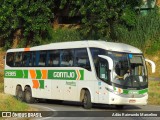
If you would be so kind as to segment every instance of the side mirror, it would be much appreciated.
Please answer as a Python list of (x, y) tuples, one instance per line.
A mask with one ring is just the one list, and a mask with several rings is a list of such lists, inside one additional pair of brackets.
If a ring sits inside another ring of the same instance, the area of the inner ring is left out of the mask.
[(146, 59), (144, 60), (150, 64), (152, 69), (152, 73), (155, 73), (156, 66), (154, 62), (148, 59)]
[(109, 65), (109, 70), (113, 70), (113, 61), (110, 57), (102, 55), (98, 55), (98, 57), (102, 58), (107, 60)]

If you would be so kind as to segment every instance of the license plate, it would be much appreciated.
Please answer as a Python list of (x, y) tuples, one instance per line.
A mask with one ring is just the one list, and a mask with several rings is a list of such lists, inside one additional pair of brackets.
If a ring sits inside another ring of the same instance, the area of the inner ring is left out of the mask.
[(129, 103), (135, 103), (137, 101), (135, 100), (129, 100)]

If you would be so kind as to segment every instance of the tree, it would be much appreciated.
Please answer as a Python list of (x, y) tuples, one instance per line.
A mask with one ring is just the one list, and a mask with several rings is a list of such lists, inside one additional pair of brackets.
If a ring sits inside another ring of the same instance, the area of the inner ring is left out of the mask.
[(54, 6), (54, 0), (24, 0), (26, 1), (18, 0), (1, 0), (0, 3), (0, 40), (3, 40), (6, 44), (8, 43), (9, 45), (13, 43), (13, 39), (18, 36), (20, 41), (20, 39), (22, 39), (21, 43), (23, 42), (25, 46), (26, 46), (32, 43), (37, 44), (43, 39), (47, 39), (49, 36), (48, 28), (51, 27), (51, 21), (53, 20), (53, 16), (52, 9)]
[(70, 15), (73, 16), (78, 15), (78, 14), (82, 16), (82, 24), (81, 26), (83, 35), (87, 38), (97, 39), (110, 38), (115, 41), (117, 40), (115, 31), (115, 27), (117, 24), (121, 24), (127, 27), (128, 26), (134, 26), (135, 22), (133, 18), (135, 17), (135, 8), (136, 6), (140, 6), (142, 1), (140, 0), (62, 0), (61, 3), (61, 8), (65, 8), (63, 7), (68, 6), (70, 7)]

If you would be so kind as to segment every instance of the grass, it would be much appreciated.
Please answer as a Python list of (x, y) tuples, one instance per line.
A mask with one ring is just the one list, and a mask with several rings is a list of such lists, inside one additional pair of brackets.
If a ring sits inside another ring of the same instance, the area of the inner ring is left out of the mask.
[(10, 95), (4, 94), (4, 83), (3, 76), (3, 72), (1, 69), (0, 74), (0, 111), (35, 111), (35, 110), (34, 108), (30, 108), (27, 104), (17, 100), (15, 97)]
[(149, 81), (149, 95), (148, 104), (153, 105), (160, 105), (160, 81)]
[(25, 111), (29, 109), (28, 105), (17, 100), (17, 99), (12, 96), (1, 93), (0, 94), (0, 99), (1, 97), (0, 104), (0, 110), (7, 111)]
[(4, 94), (3, 91), (4, 84), (2, 83), (0, 83), (0, 111), (26, 111), (31, 110), (27, 104), (17, 100), (16, 98), (10, 95)]
[(2, 93), (4, 88), (4, 84), (2, 83), (0, 83), (0, 93)]

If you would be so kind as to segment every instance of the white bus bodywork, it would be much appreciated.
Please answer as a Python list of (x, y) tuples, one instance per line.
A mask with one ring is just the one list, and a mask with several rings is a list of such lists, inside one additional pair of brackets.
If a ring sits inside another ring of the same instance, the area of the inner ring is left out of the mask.
[[(39, 51), (56, 50), (61, 49), (61, 50), (82, 48), (86, 48), (88, 54), (90, 65), (91, 71), (84, 68), (75, 66), (73, 67), (11, 67), (7, 65), (7, 61), (5, 64), (4, 90), (5, 93), (17, 96), (24, 97), (23, 99), (25, 100), (26, 96), (30, 94), (25, 93), (26, 89), (30, 89), (31, 94), (32, 99), (33, 98), (54, 99), (58, 100), (77, 101), (84, 101), (84, 104), (88, 104), (88, 101), (83, 100), (87, 97), (86, 99), (90, 99), (89, 102), (94, 103), (100, 103), (116, 105), (146, 105), (148, 97), (148, 87), (142, 89), (140, 88), (134, 89), (133, 87), (125, 89), (122, 87), (118, 87), (111, 83), (115, 80), (115, 67), (114, 69), (115, 60), (108, 56), (99, 54), (98, 57), (104, 61), (108, 62), (108, 70), (110, 71), (109, 76), (110, 84), (106, 83), (105, 80), (101, 80), (99, 76), (97, 75), (95, 66), (90, 47), (91, 48), (100, 48), (110, 53), (113, 57), (112, 52), (116, 52), (115, 54), (119, 57), (117, 53), (125, 53), (127, 57), (130, 55), (131, 60), (134, 54), (135, 54), (141, 57), (146, 81), (148, 82), (147, 74), (146, 71), (145, 60), (142, 54), (142, 51), (132, 46), (126, 44), (101, 41), (74, 41), (76, 42), (71, 42), (55, 43), (44, 45), (28, 48), (11, 49), (7, 51), (7, 53), (14, 52), (20, 52)], [(124, 81), (124, 78), (119, 77), (118, 80)], [(17, 93), (17, 85), (19, 90), (23, 92)], [(105, 78), (105, 73), (100, 75), (103, 78)], [(143, 77), (139, 76), (140, 82), (142, 81)], [(84, 108), (89, 108), (92, 106), (90, 105)], [(88, 91), (87, 95), (84, 92)], [(132, 61), (135, 62), (135, 60)], [(103, 67), (102, 70), (103, 72)]]

